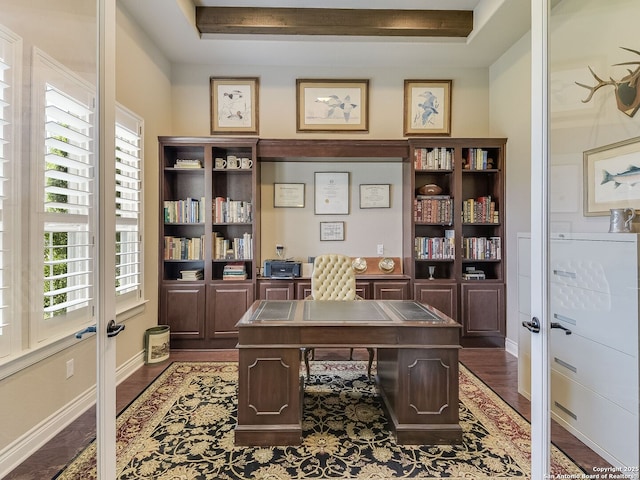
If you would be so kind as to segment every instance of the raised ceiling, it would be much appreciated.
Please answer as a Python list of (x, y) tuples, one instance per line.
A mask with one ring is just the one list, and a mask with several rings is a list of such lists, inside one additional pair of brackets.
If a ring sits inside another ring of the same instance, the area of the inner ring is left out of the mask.
[[(157, 48), (173, 63), (256, 66), (347, 67), (399, 67), (424, 64), (432, 67), (488, 67), (530, 29), (530, 0), (393, 0), (367, 0), (243, 0), (118, 0), (120, 4), (146, 33)], [(360, 11), (362, 16), (371, 15), (372, 10), (387, 9), (391, 6), (401, 14), (411, 10), (461, 11), (460, 17), (473, 13), (473, 27), (469, 35), (423, 36), (399, 35), (383, 36), (378, 32), (371, 35), (344, 35), (337, 30), (322, 35), (297, 32), (259, 33), (201, 33), (197, 28), (196, 7), (230, 7), (281, 8), (294, 10), (323, 8), (336, 10), (344, 9)]]

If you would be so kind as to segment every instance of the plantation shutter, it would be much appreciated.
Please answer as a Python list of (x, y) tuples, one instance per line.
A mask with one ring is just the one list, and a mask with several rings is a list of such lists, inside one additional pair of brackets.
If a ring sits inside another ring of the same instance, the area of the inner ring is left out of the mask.
[(18, 181), (14, 176), (17, 130), (15, 118), (18, 114), (17, 103), (18, 95), (17, 90), (19, 86), (16, 80), (20, 64), (19, 56), (21, 49), (21, 40), (9, 31), (0, 26), (0, 358), (9, 356), (18, 345), (13, 345), (12, 339), (16, 339), (20, 322), (16, 319), (15, 290), (11, 287), (17, 283), (17, 269), (11, 263), (16, 261), (19, 229), (16, 224), (16, 215), (12, 207), (15, 203), (16, 194), (14, 184)]
[(44, 320), (70, 313), (88, 307), (92, 297), (93, 259), (93, 240), (90, 228), (93, 203), (93, 193), (92, 114), (91, 106), (61, 91), (50, 84), (46, 84), (45, 106), (44, 213)]
[(142, 268), (141, 204), (142, 196), (141, 162), (142, 144), (141, 136), (142, 132), (142, 121), (122, 108), (118, 106), (116, 114), (116, 261), (116, 291), (117, 301), (121, 302), (129, 298), (133, 301), (138, 300), (140, 295)]

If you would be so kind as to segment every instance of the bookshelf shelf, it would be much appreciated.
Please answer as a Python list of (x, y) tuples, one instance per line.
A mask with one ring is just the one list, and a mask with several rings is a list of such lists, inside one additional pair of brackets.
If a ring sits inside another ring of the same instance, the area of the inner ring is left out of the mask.
[[(259, 197), (258, 167), (256, 163), (257, 139), (246, 138), (182, 137), (159, 137), (159, 151), (161, 168), (160, 183), (160, 230), (159, 267), (160, 323), (171, 325), (172, 348), (226, 348), (235, 346), (235, 324), (254, 299), (256, 266), (253, 256), (259, 240), (257, 223), (254, 213)], [(217, 159), (231, 157), (251, 159), (251, 168), (215, 168)], [(173, 255), (183, 255), (189, 257), (181, 259), (168, 258), (167, 245), (171, 245)], [(182, 252), (175, 253), (175, 248), (183, 248)], [(216, 223), (216, 217), (226, 220)]]
[[(414, 299), (431, 304), (456, 319), (463, 325), (462, 344), (466, 346), (504, 346), (505, 326), (505, 310), (504, 291), (505, 267), (501, 252), (504, 248), (503, 202), (506, 139), (476, 138), (409, 139), (410, 166), (407, 170), (409, 178), (406, 183), (405, 201), (412, 213), (406, 219), (408, 233), (405, 248), (413, 253), (408, 265), (414, 284)], [(424, 243), (440, 244), (441, 239), (450, 239), (453, 246), (453, 259), (429, 258), (429, 248)], [(426, 221), (425, 209), (442, 211), (445, 203), (451, 207), (451, 222)], [(429, 200), (429, 196), (421, 195), (420, 188), (428, 185), (440, 191)], [(437, 159), (445, 157), (451, 168), (442, 168)], [(487, 328), (487, 318), (492, 318), (493, 326)]]

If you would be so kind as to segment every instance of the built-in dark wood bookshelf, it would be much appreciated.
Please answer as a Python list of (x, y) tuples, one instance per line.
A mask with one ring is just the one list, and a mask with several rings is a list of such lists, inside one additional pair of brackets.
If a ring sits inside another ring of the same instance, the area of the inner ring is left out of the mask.
[(406, 168), (409, 177), (405, 187), (405, 206), (412, 214), (406, 216), (405, 241), (404, 249), (413, 253), (410, 267), (415, 299), (432, 305), (456, 319), (463, 325), (462, 343), (466, 346), (504, 346), (505, 330), (504, 191), (505, 153), (506, 139), (469, 139), (439, 138), (437, 139), (410, 139), (410, 161)]
[[(384, 277), (384, 286), (376, 279), (359, 279), (366, 298), (411, 298), (432, 305), (463, 324), (462, 341), (463, 346), (504, 346), (505, 333), (504, 184), (506, 139), (480, 138), (413, 138), (409, 140), (277, 139), (198, 137), (160, 137), (159, 321), (171, 326), (172, 348), (222, 348), (235, 346), (237, 335), (235, 323), (257, 298), (301, 298), (307, 284), (302, 278), (285, 286), (260, 277), (260, 162), (321, 161), (328, 158), (367, 162), (386, 161), (401, 162), (403, 171), (403, 219), (402, 274), (397, 278)], [(221, 164), (233, 157), (247, 159), (248, 168), (229, 168)], [(169, 215), (167, 209), (197, 211), (197, 215)], [(426, 185), (434, 185), (437, 191), (422, 194), (417, 190)], [(225, 217), (223, 211), (234, 212)]]
[(235, 138), (159, 137), (160, 167), (159, 315), (160, 323), (171, 325), (172, 348), (210, 348), (235, 346), (237, 335), (234, 325), (255, 299), (257, 256), (255, 252), (259, 251), (259, 165), (256, 160), (257, 139)]

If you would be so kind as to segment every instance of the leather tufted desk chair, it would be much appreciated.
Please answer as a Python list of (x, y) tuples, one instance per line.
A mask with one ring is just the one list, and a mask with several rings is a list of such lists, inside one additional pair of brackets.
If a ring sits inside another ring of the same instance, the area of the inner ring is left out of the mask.
[[(326, 254), (320, 255), (315, 258), (311, 281), (311, 294), (306, 299), (320, 300), (343, 301), (362, 300), (362, 298), (356, 294), (356, 286), (355, 273), (352, 266), (352, 262), (350, 257), (339, 254)], [(302, 348), (303, 355), (308, 379), (310, 375), (309, 359), (313, 357), (314, 348)], [(367, 348), (369, 354), (368, 367), (368, 375), (371, 376), (371, 370), (374, 354), (374, 348)], [(353, 348), (350, 348), (350, 358), (352, 360)]]

